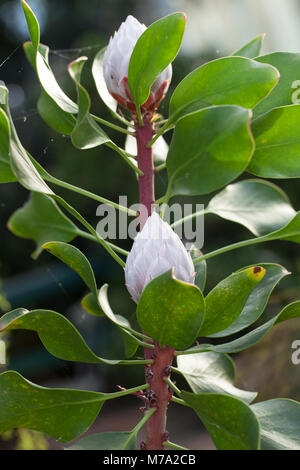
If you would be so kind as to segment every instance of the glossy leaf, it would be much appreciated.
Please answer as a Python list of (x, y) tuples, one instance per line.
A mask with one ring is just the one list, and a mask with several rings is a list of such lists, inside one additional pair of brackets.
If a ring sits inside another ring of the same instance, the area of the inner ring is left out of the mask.
[(41, 94), (38, 101), (37, 106), (40, 115), (45, 122), (52, 128), (58, 132), (64, 135), (70, 135), (74, 128), (76, 121), (73, 115), (64, 111), (42, 90)]
[[(8, 105), (8, 90), (3, 83), (0, 86), (0, 106), (8, 118), (10, 127), (10, 133), (11, 137), (10, 142), (10, 165), (14, 174), (18, 180), (26, 189), (43, 193), (50, 195), (54, 195), (52, 191), (43, 180), (29, 158), (18, 137), (11, 117)], [(6, 125), (3, 120), (0, 120), (0, 126), (2, 130), (0, 132), (3, 132), (4, 127)]]
[(69, 65), (69, 74), (76, 84), (78, 96), (78, 104), (79, 110), (76, 124), (71, 136), (71, 140), (75, 147), (82, 149), (88, 149), (109, 142), (109, 138), (93, 120), (89, 115), (89, 111), (91, 103), (88, 93), (81, 84), (80, 81), (82, 69), (88, 57), (81, 57)]
[(267, 64), (263, 64), (247, 58), (237, 57), (225, 57), (208, 62), (187, 75), (176, 88), (170, 100), (170, 112), (169, 125), (180, 117), (195, 110), (213, 105), (221, 105), (228, 104), (241, 106), (245, 108), (252, 108), (266, 96), (267, 96), (276, 84), (279, 78), (278, 71), (273, 67)]
[(291, 319), (300, 317), (300, 301), (295, 301), (297, 302), (292, 303), (287, 306), (277, 315), (272, 318), (268, 321), (262, 324), (248, 333), (230, 342), (216, 345), (206, 344), (200, 344), (197, 349), (193, 348), (189, 349), (194, 353), (200, 353), (206, 351), (212, 351), (224, 353), (233, 353), (241, 351), (247, 349), (251, 347), (260, 341), (271, 329), (275, 325), (281, 322)]
[(37, 48), (39, 44), (40, 38), (40, 31), (39, 24), (33, 12), (27, 3), (23, 0), (21, 0), (21, 2), (25, 16), (30, 34), (31, 38), (31, 40), (35, 48)]
[(49, 197), (41, 193), (32, 193), (28, 202), (22, 207), (13, 213), (8, 222), (8, 227), (14, 234), (23, 238), (28, 238), (34, 240), (37, 246), (32, 255), (34, 259), (41, 253), (43, 244), (49, 241), (59, 241), (68, 242), (74, 239), (77, 235), (77, 228), (62, 212), (55, 202)]
[(290, 274), (284, 267), (277, 264), (267, 263), (262, 263), (259, 265), (265, 269), (266, 273), (262, 280), (256, 285), (250, 294), (239, 316), (229, 327), (222, 331), (208, 336), (215, 337), (222, 337), (230, 335), (243, 329), (254, 323), (262, 314), (267, 304), (272, 292), (281, 279)]
[(134, 356), (136, 353), (139, 346), (139, 343), (138, 343), (136, 338), (125, 329), (123, 327), (122, 331), (124, 346), (125, 354), (126, 358), (130, 358)]
[[(43, 120), (51, 127), (58, 132), (68, 135), (71, 133), (75, 125), (76, 121), (73, 115), (63, 110), (42, 87), (42, 89), (37, 105), (39, 113)], [(31, 42), (25, 42), (23, 45), (24, 51), (28, 60), (34, 69), (37, 72), (36, 63), (36, 50)], [(48, 58), (49, 52), (49, 47), (39, 43), (38, 50), (50, 69)]]
[(260, 34), (251, 40), (232, 54), (234, 56), (239, 56), (248, 58), (252, 59), (258, 56), (259, 56), (261, 50), (264, 37), (264, 34)]
[(276, 87), (272, 90), (270, 94), (259, 103), (256, 106), (254, 110), (254, 117), (265, 113), (276, 107), (299, 103), (299, 96), (300, 98), (299, 89), (300, 83), (298, 79), (298, 76), (300, 64), (300, 53), (276, 52), (261, 56), (255, 59), (258, 63), (271, 64), (280, 72), (280, 79)]
[(115, 324), (121, 328), (130, 329), (130, 324), (128, 320), (124, 317), (123, 316), (114, 314), (110, 306), (107, 293), (109, 285), (107, 283), (100, 288), (98, 297), (99, 299), (99, 303), (103, 311), (108, 318)]
[(116, 112), (118, 104), (116, 100), (112, 96), (109, 92), (107, 88), (103, 73), (103, 58), (106, 50), (106, 46), (97, 53), (93, 61), (92, 68), (92, 73), (98, 93), (100, 97), (105, 104), (110, 110), (113, 116), (118, 119), (121, 118)]
[(17, 180), (10, 167), (9, 155), (10, 135), (10, 130), (9, 119), (4, 111), (0, 106), (0, 183), (13, 182)]
[(88, 260), (82, 252), (76, 247), (72, 245), (66, 243), (60, 242), (49, 242), (44, 244), (42, 248), (46, 250), (66, 264), (78, 274), (85, 283), (92, 293), (97, 297), (98, 294), (96, 282), (93, 270)]
[[(202, 291), (204, 290), (206, 282), (207, 272), (207, 265), (206, 260), (203, 260), (199, 262), (194, 264), (195, 272), (196, 273), (195, 280), (195, 285)], [(190, 250), (190, 254), (193, 260), (194, 259), (200, 257), (203, 253), (198, 249), (196, 247), (192, 247)]]
[(287, 225), (280, 229), (271, 233), (266, 235), (265, 238), (267, 240), (274, 240), (278, 239), (290, 241), (298, 243), (300, 243), (300, 212), (298, 212), (294, 217)]
[(256, 415), (261, 427), (261, 450), (300, 450), (300, 435), (299, 431), (300, 415), (300, 403), (289, 399), (274, 399), (257, 403), (251, 406), (251, 408)]
[(105, 432), (103, 433), (90, 435), (81, 439), (66, 449), (66, 450), (80, 450), (137, 450), (136, 439), (136, 435), (133, 435), (132, 432)]
[(105, 314), (104, 313), (100, 307), (97, 298), (93, 293), (88, 293), (90, 294), (85, 295), (83, 299), (81, 301), (81, 305), (84, 310), (89, 313), (96, 316), (102, 316)]
[(51, 389), (39, 386), (25, 379), (19, 374), (13, 371), (8, 371), (0, 374), (0, 386), (1, 390), (0, 399), (0, 434), (10, 429), (17, 427), (32, 429), (43, 432), (61, 442), (68, 442), (81, 435), (94, 421), (109, 394), (77, 390), (61, 389)]
[(219, 332), (227, 328), (238, 318), (245, 307), (250, 295), (257, 285), (263, 278), (266, 272), (264, 268), (260, 266), (256, 266), (234, 273), (222, 281), (209, 292), (205, 299), (206, 311), (204, 321), (198, 333), (199, 336), (208, 336)]
[(213, 213), (225, 219), (239, 223), (249, 229), (254, 235), (258, 236), (266, 234), (278, 229), (288, 223), (296, 213), (292, 207), (285, 193), (277, 186), (267, 181), (258, 180), (246, 180), (233, 184), (229, 185), (222, 191), (211, 199), (207, 207), (206, 212)]
[(286, 106), (276, 108), (264, 115), (257, 118), (253, 124), (252, 130), (256, 145), (254, 154), (247, 170), (252, 173), (258, 176), (274, 178), (293, 178), (300, 177), (300, 139), (299, 134), (300, 106), (297, 104)]
[(259, 449), (260, 444), (259, 425), (257, 418), (249, 406), (241, 400), (227, 395), (219, 394), (195, 394), (183, 391), (181, 394), (182, 398), (194, 409), (209, 433), (218, 450), (254, 450)]
[(167, 159), (167, 168), (170, 181), (169, 186), (172, 194), (193, 195), (199, 195), (208, 193), (221, 187), (233, 180), (242, 173), (249, 163), (253, 150), (253, 140), (249, 130), (250, 111), (236, 106), (219, 106), (209, 108), (192, 113), (180, 119), (176, 125)]
[(255, 398), (257, 394), (256, 392), (245, 391), (237, 388), (234, 385), (235, 371), (234, 363), (229, 356), (211, 351), (212, 352), (204, 352), (200, 354), (183, 355), (177, 357), (178, 371), (184, 376), (194, 393), (198, 394), (205, 393), (224, 393), (239, 398), (247, 403), (251, 403)]
[(172, 271), (168, 271), (152, 280), (144, 289), (138, 303), (137, 310), (137, 318), (142, 330), (146, 332), (149, 336), (155, 339), (162, 345), (166, 345), (176, 349), (183, 349), (189, 347), (196, 338), (199, 329), (203, 320), (204, 310), (204, 301), (202, 293), (196, 286), (182, 282), (173, 277)]
[(31, 39), (35, 52), (31, 61), (34, 65), (41, 85), (48, 96), (63, 110), (68, 113), (77, 113), (77, 106), (63, 91), (57, 82), (55, 77), (47, 61), (47, 57), (39, 50), (39, 27), (38, 22), (34, 14), (24, 0), (22, 0), (23, 7)]
[(36, 331), (41, 341), (50, 354), (61, 359), (74, 362), (97, 363), (104, 363), (112, 365), (121, 363), (123, 361), (117, 360), (109, 360), (101, 358), (95, 355), (88, 346), (80, 334), (68, 319), (60, 314), (49, 310), (36, 310), (28, 311), (24, 309), (16, 309), (4, 315), (0, 318), (0, 332), (22, 329)]
[(128, 73), (128, 83), (133, 97), (136, 104), (140, 105), (146, 102), (149, 95), (151, 86), (160, 73), (174, 60), (179, 50), (182, 40), (185, 28), (186, 18), (184, 14), (179, 12), (167, 16), (160, 19), (149, 26), (138, 39), (130, 58)]

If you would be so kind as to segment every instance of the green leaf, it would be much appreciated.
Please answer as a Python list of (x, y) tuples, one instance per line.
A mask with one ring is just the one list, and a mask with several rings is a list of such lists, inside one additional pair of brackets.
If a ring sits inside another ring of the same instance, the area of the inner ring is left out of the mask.
[(256, 286), (264, 277), (266, 270), (260, 266), (255, 266), (232, 274), (214, 287), (205, 298), (206, 310), (204, 321), (198, 333), (199, 336), (208, 336), (219, 332), (230, 326), (240, 315), (245, 307), (250, 295)]
[[(44, 121), (55, 130), (63, 134), (70, 135), (75, 125), (76, 121), (73, 115), (63, 110), (46, 91), (45, 91), (43, 87), (37, 105), (39, 113)], [(23, 45), (24, 51), (28, 60), (37, 73), (36, 56), (37, 52), (36, 50), (31, 42), (25, 42)], [(48, 58), (49, 52), (49, 47), (39, 43), (38, 50), (50, 70)], [(52, 73), (52, 81), (55, 80)], [(57, 85), (54, 89), (57, 89)]]
[(206, 344), (200, 345), (197, 350), (193, 348), (189, 350), (194, 353), (206, 351), (212, 351), (224, 353), (233, 353), (241, 351), (247, 349), (251, 347), (260, 341), (271, 329), (275, 325), (281, 322), (291, 319), (300, 317), (300, 301), (295, 301), (297, 302), (292, 303), (287, 306), (277, 315), (268, 321), (262, 324), (253, 330), (246, 334), (234, 340), (227, 343), (215, 345)]
[(88, 57), (81, 57), (69, 64), (68, 70), (71, 77), (76, 85), (78, 97), (78, 109), (79, 107), (78, 115), (75, 127), (71, 135), (71, 139), (74, 146), (81, 149), (86, 149), (95, 147), (106, 143), (110, 141), (109, 137), (105, 133), (93, 120), (89, 114), (90, 104), (91, 106), (90, 98), (87, 92), (80, 82), (82, 69)]
[(39, 44), (40, 38), (40, 30), (38, 21), (33, 12), (27, 3), (23, 0), (21, 0), (22, 5), (25, 16), (27, 23), (32, 43), (37, 50)]
[(74, 128), (76, 121), (73, 115), (64, 111), (42, 90), (41, 94), (38, 101), (37, 106), (39, 113), (42, 118), (51, 128), (60, 133), (66, 135), (70, 135)]
[(98, 434), (93, 434), (81, 439), (77, 442), (66, 449), (67, 450), (132, 450), (137, 450), (136, 439), (136, 435), (132, 437), (132, 432), (106, 432)]
[(259, 56), (261, 50), (262, 44), (264, 38), (264, 34), (260, 34), (251, 40), (232, 54), (234, 56), (240, 56), (252, 59), (258, 56)]
[(265, 236), (266, 241), (267, 240), (274, 240), (278, 239), (290, 241), (298, 243), (300, 243), (300, 212), (298, 212), (292, 220), (284, 227)]
[(266, 96), (267, 96), (276, 84), (279, 78), (278, 71), (273, 67), (267, 64), (260, 63), (251, 59), (239, 57), (225, 57), (208, 62), (187, 75), (176, 88), (170, 100), (170, 118), (167, 125), (169, 125), (180, 117), (197, 109), (204, 108), (213, 105), (221, 105), (228, 104), (241, 106), (245, 108), (252, 108)]
[[(199, 262), (194, 264), (195, 272), (196, 274), (194, 282), (197, 287), (203, 292), (203, 291), (205, 287), (207, 274), (207, 265), (206, 260), (203, 260)], [(190, 250), (190, 254), (193, 260), (194, 259), (200, 257), (203, 253), (198, 249), (196, 247), (192, 246)]]
[(195, 394), (183, 391), (181, 394), (183, 399), (194, 409), (209, 433), (218, 450), (254, 450), (259, 449), (260, 444), (259, 425), (257, 418), (249, 406), (241, 400), (227, 395), (217, 394)]
[(120, 315), (115, 315), (110, 306), (107, 293), (109, 285), (107, 283), (100, 288), (98, 297), (99, 301), (99, 303), (105, 315), (116, 325), (121, 328), (125, 328), (126, 329), (131, 330), (129, 321), (124, 317)]
[[(43, 193), (50, 195), (54, 195), (52, 191), (43, 180), (29, 158), (18, 137), (10, 113), (8, 103), (8, 90), (5, 85), (0, 83), (0, 107), (6, 114), (9, 121), (11, 138), (10, 141), (10, 165), (14, 174), (18, 180), (26, 189)], [(5, 132), (7, 123), (0, 119), (0, 124), (1, 132)]]
[(258, 180), (246, 180), (233, 184), (229, 185), (222, 191), (211, 199), (207, 207), (206, 212), (215, 214), (225, 219), (236, 222), (244, 226), (257, 236), (263, 235), (278, 229), (288, 223), (296, 213), (292, 207), (286, 194), (277, 186), (267, 181)]
[(81, 84), (80, 81), (82, 69), (84, 64), (87, 59), (86, 57), (81, 57), (69, 64), (68, 70), (71, 77), (75, 83), (77, 88), (79, 110), (75, 127), (71, 135), (71, 139), (74, 146), (80, 149), (87, 149), (96, 147), (104, 144), (111, 148), (121, 155), (132, 168), (137, 171), (135, 163), (132, 162), (124, 151), (117, 146), (97, 124), (89, 113), (90, 105), (91, 104), (89, 94)]
[(112, 96), (109, 92), (107, 88), (103, 73), (103, 58), (106, 50), (106, 46), (97, 53), (93, 61), (92, 68), (92, 73), (98, 93), (100, 97), (105, 104), (109, 109), (111, 113), (115, 118), (120, 119), (120, 117), (116, 112), (118, 104), (116, 100)]
[(234, 385), (235, 371), (234, 363), (229, 356), (211, 351), (212, 352), (204, 352), (200, 354), (183, 355), (177, 357), (178, 371), (184, 376), (194, 393), (198, 394), (207, 393), (223, 393), (239, 398), (247, 403), (251, 403), (255, 398), (257, 394), (256, 392), (245, 391), (237, 388)]
[(16, 235), (20, 237), (32, 239), (36, 242), (37, 247), (32, 255), (34, 259), (41, 253), (43, 244), (49, 241), (59, 241), (68, 242), (74, 239), (77, 235), (77, 228), (62, 212), (54, 201), (49, 197), (41, 193), (32, 193), (30, 199), (24, 206), (13, 213), (8, 222), (9, 229)]
[(201, 291), (194, 285), (185, 283), (176, 279), (173, 275), (173, 271), (169, 271), (152, 280), (144, 289), (137, 305), (137, 319), (143, 331), (156, 340), (162, 345), (166, 345), (176, 349), (183, 349), (189, 347), (196, 338), (199, 329), (203, 320), (204, 310), (204, 300)]
[(97, 297), (98, 294), (96, 282), (93, 270), (88, 260), (82, 252), (76, 247), (72, 245), (66, 243), (60, 242), (49, 242), (44, 244), (42, 248), (46, 250), (66, 264), (78, 274), (85, 283), (92, 293)]
[(251, 408), (256, 415), (261, 427), (261, 450), (300, 450), (300, 435), (299, 431), (300, 415), (300, 403), (289, 399), (273, 399), (252, 405)]
[(290, 274), (284, 267), (277, 264), (267, 263), (261, 263), (260, 266), (265, 269), (266, 273), (262, 280), (256, 285), (250, 294), (239, 316), (229, 327), (224, 330), (209, 336), (214, 337), (222, 337), (230, 335), (243, 329), (254, 323), (262, 314), (267, 304), (272, 292), (281, 279)]
[(138, 343), (136, 338), (126, 330), (127, 329), (122, 328), (122, 332), (123, 336), (125, 353), (126, 358), (129, 358), (134, 356), (139, 346), (139, 343)]
[(280, 74), (280, 79), (277, 86), (254, 108), (254, 117), (265, 113), (276, 107), (299, 103), (299, 90), (300, 82), (297, 80), (300, 66), (300, 53), (277, 52), (261, 56), (255, 59), (258, 63), (270, 64), (278, 70)]
[(17, 179), (13, 173), (8, 163), (2, 162), (0, 159), (0, 183), (5, 183), (16, 182), (17, 180)]
[(128, 73), (128, 83), (135, 102), (139, 105), (143, 104), (147, 99), (149, 95), (151, 86), (160, 73), (173, 61), (177, 54), (181, 44), (185, 28), (186, 18), (184, 14), (179, 12), (172, 14), (160, 19), (149, 26), (140, 37), (135, 46), (130, 58)]
[(10, 137), (11, 137), (10, 133), (10, 129), (9, 120), (4, 110), (0, 107), (0, 183), (13, 182), (17, 180), (10, 167), (9, 156)]
[(89, 313), (96, 316), (102, 316), (105, 314), (104, 313), (100, 307), (97, 298), (93, 293), (88, 293), (90, 294), (85, 295), (83, 299), (81, 301), (81, 305), (84, 310)]
[(249, 128), (250, 111), (236, 106), (217, 106), (194, 112), (180, 119), (176, 125), (167, 159), (167, 168), (170, 181), (169, 186), (171, 194), (194, 195), (206, 194), (223, 186), (231, 181), (241, 174), (249, 163), (253, 150), (253, 141)]
[(36, 331), (41, 341), (49, 353), (61, 359), (74, 362), (97, 363), (104, 363), (112, 365), (118, 364), (124, 362), (119, 360), (109, 360), (101, 358), (95, 355), (88, 346), (80, 334), (70, 321), (60, 314), (49, 310), (36, 310), (28, 311), (24, 309), (16, 309), (4, 315), (0, 318), (0, 332), (22, 329)]
[(286, 106), (276, 108), (264, 115), (257, 118), (253, 123), (252, 130), (256, 145), (254, 154), (247, 170), (248, 171), (258, 176), (274, 178), (295, 178), (300, 176), (300, 139), (299, 134), (300, 106), (297, 104)]
[(36, 57), (36, 69), (40, 83), (46, 94), (50, 96), (55, 103), (63, 110), (68, 113), (75, 114), (78, 112), (78, 108), (77, 104), (72, 101), (64, 92), (57, 82), (55, 77), (49, 65), (41, 53), (37, 50)]
[(94, 421), (109, 394), (85, 391), (64, 389), (50, 389), (39, 386), (25, 379), (19, 374), (13, 371), (8, 371), (0, 374), (0, 434), (12, 428), (18, 427), (32, 429), (43, 432), (61, 442), (67, 442), (72, 440), (81, 435)]

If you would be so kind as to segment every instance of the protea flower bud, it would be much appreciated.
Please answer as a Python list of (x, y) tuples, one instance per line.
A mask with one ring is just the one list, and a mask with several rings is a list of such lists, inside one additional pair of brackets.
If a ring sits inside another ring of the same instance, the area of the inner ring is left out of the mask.
[(163, 221), (156, 212), (153, 212), (146, 222), (142, 230), (136, 237), (131, 250), (127, 258), (125, 269), (125, 274), (126, 286), (134, 301), (137, 303), (142, 292), (145, 287), (151, 280), (174, 267), (174, 276), (179, 280), (192, 284), (194, 283), (195, 273), (193, 262), (191, 256), (186, 250), (178, 235), (172, 230), (169, 224)]
[[(130, 58), (135, 45), (138, 39), (146, 29), (145, 25), (140, 23), (137, 19), (129, 15), (121, 25), (119, 29), (110, 40), (103, 59), (103, 71), (104, 77), (108, 90), (118, 103), (131, 111), (135, 111), (135, 105), (128, 86), (128, 70)], [(154, 112), (163, 98), (169, 86), (172, 75), (172, 67), (171, 63), (158, 77), (151, 87), (150, 95), (147, 100), (142, 106), (143, 111), (149, 110)]]

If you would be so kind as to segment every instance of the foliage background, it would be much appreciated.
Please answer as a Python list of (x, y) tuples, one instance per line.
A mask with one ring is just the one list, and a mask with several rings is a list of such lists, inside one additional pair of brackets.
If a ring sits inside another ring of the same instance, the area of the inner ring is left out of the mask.
[[(50, 61), (59, 81), (70, 95), (75, 98), (75, 90), (66, 71), (68, 63), (82, 55), (89, 56), (89, 63), (85, 68), (83, 82), (92, 97), (92, 112), (111, 119), (96, 93), (89, 66), (96, 52), (107, 44), (109, 37), (129, 13), (148, 25), (163, 15), (179, 10), (185, 11), (188, 17), (187, 30), (182, 49), (173, 66), (173, 79), (170, 92), (186, 74), (206, 61), (231, 53), (257, 34), (265, 32), (266, 36), (263, 53), (278, 50), (300, 52), (300, 6), (298, 0), (176, 0), (172, 1), (164, 0), (89, 0), (88, 4), (79, 0), (27, 0), (40, 21), (42, 41), (50, 47)], [(23, 144), (51, 174), (116, 201), (119, 195), (128, 194), (128, 205), (137, 201), (137, 187), (135, 177), (125, 163), (108, 148), (80, 151), (73, 148), (68, 138), (58, 134), (47, 126), (38, 115), (36, 104), (39, 94), (38, 82), (23, 53), (22, 42), (29, 39), (22, 10), (18, 0), (0, 0), (0, 79), (4, 80), (10, 91), (10, 103), (15, 124)], [(36, 307), (47, 308), (63, 313), (73, 321), (96, 352), (107, 357), (116, 357), (123, 353), (123, 343), (118, 331), (104, 319), (98, 319), (88, 315), (80, 308), (80, 300), (85, 293), (85, 286), (73, 272), (45, 252), (35, 261), (30, 258), (34, 242), (15, 237), (6, 227), (8, 217), (28, 199), (28, 192), (18, 184), (0, 185), (0, 313), (22, 306), (31, 309)], [(8, 349), (7, 368), (17, 370), (31, 380), (47, 386), (68, 386), (112, 392), (120, 381), (123, 387), (142, 382), (142, 369), (108, 367), (104, 365), (76, 365), (55, 359), (46, 352), (32, 332), (16, 331), (5, 339)], [(300, 338), (299, 322), (291, 321), (286, 325), (277, 326), (258, 346), (236, 356), (239, 386), (260, 391), (259, 399), (286, 396), (300, 400), (299, 366), (291, 363), (291, 342)], [(249, 264), (271, 261), (282, 264), (293, 274), (282, 281), (273, 295), (268, 309), (273, 313), (289, 302), (300, 298), (300, 262), (299, 247), (295, 244), (274, 242), (231, 252), (208, 262), (208, 290), (233, 271)], [(123, 272), (101, 248), (86, 240), (76, 239), (75, 244), (87, 254), (96, 272), (98, 285), (109, 282), (112, 302), (115, 311), (122, 314), (134, 315), (134, 307), (124, 286)], [(205, 220), (205, 251), (249, 237), (249, 233), (239, 226), (208, 215)], [(131, 398), (121, 401), (122, 413), (108, 404), (95, 425), (98, 430), (115, 430), (115, 419), (123, 429), (127, 429), (138, 420), (138, 404)], [(35, 433), (21, 433), (4, 435), (0, 442), (0, 448), (55, 448), (56, 444)], [(58, 192), (96, 226), (97, 203), (59, 189)], [(274, 181), (286, 191), (296, 209), (300, 208), (300, 194), (298, 180)], [(183, 445), (192, 446), (188, 431), (199, 422), (188, 410), (183, 410), (186, 427), (179, 430), (184, 438)], [(176, 429), (177, 414), (171, 406), (168, 430)], [(156, 194), (161, 195), (165, 182), (164, 175), (159, 174)], [(119, 145), (123, 145), (124, 137), (112, 131), (110, 135)], [(201, 433), (202, 441), (198, 446), (212, 446)], [(167, 112), (168, 96), (160, 109), (162, 113)], [(193, 202), (207, 203), (208, 197), (203, 197)], [(130, 241), (124, 241), (123, 248), (130, 249)]]

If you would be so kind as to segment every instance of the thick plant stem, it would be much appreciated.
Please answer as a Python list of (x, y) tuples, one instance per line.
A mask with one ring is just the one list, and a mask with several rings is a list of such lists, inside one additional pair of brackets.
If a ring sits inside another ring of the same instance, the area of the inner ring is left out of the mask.
[(146, 367), (146, 382), (151, 386), (144, 392), (148, 400), (147, 405), (150, 408), (155, 407), (156, 411), (151, 417), (147, 423), (147, 433), (145, 446), (144, 448), (148, 450), (164, 450), (164, 442), (168, 441), (168, 434), (166, 430), (167, 414), (167, 408), (173, 393), (164, 379), (170, 376), (171, 367), (175, 351), (170, 347), (166, 346), (161, 348), (156, 342), (154, 352), (152, 351), (153, 364)]
[(154, 172), (155, 172), (153, 163), (152, 148), (147, 148), (147, 144), (153, 138), (153, 125), (151, 122), (151, 115), (144, 114), (143, 119), (144, 125), (140, 126), (139, 122), (135, 122), (137, 146), (138, 151), (137, 156), (138, 168), (143, 172), (143, 176), (139, 176), (140, 216), (140, 229), (142, 229), (148, 217), (152, 213), (155, 200), (154, 185)]
[[(155, 350), (144, 347), (144, 355), (145, 359), (153, 360), (153, 363), (145, 366), (145, 372), (146, 382), (151, 386), (144, 392), (144, 398), (146, 409), (156, 408), (156, 410), (147, 422), (147, 428), (146, 443), (142, 444), (141, 448), (149, 450), (164, 450), (164, 444), (168, 439), (166, 430), (167, 412), (168, 405), (173, 393), (164, 379), (170, 375), (171, 367), (175, 352), (171, 347), (161, 347), (155, 342)], [(146, 146), (153, 137), (153, 125), (151, 122), (152, 115), (150, 113), (143, 116), (143, 127), (136, 118), (135, 125), (138, 154), (137, 155), (138, 168), (143, 172), (143, 176), (139, 176), (140, 230), (142, 229), (147, 219), (151, 214), (154, 208), (155, 199), (154, 182), (155, 169), (153, 163), (152, 148)]]

